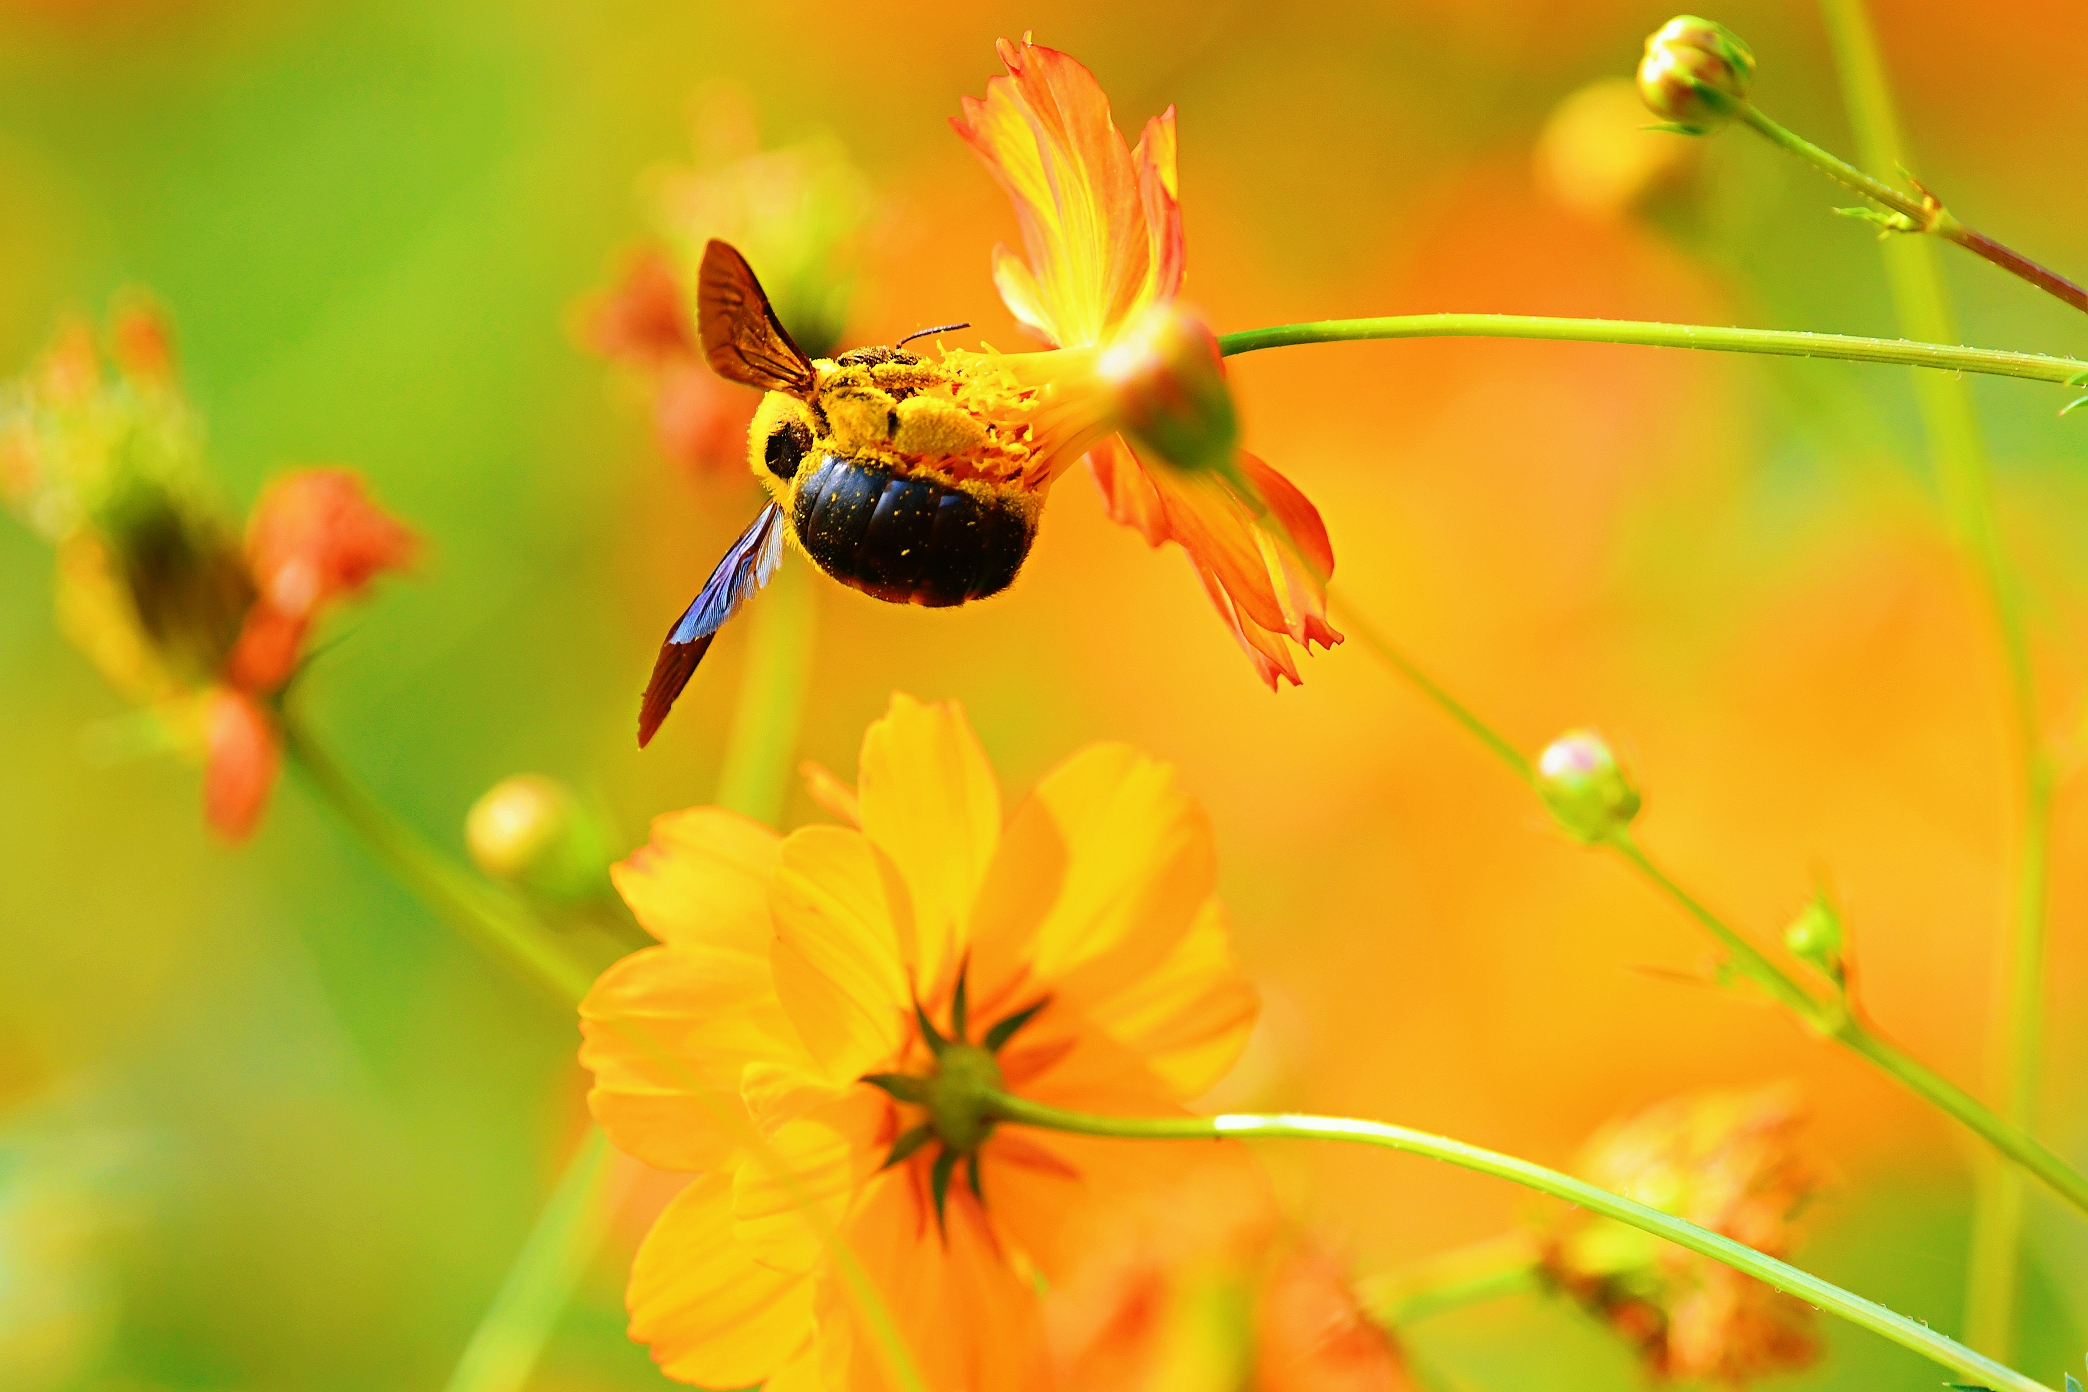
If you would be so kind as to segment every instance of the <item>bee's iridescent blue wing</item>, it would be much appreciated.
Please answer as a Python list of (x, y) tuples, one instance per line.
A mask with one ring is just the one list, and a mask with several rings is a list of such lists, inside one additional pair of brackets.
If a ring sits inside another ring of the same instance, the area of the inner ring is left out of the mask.
[(717, 632), (773, 577), (782, 560), (785, 532), (781, 507), (771, 502), (721, 559), (697, 597), (678, 620), (662, 646), (640, 706), (639, 746), (647, 745), (708, 650)]

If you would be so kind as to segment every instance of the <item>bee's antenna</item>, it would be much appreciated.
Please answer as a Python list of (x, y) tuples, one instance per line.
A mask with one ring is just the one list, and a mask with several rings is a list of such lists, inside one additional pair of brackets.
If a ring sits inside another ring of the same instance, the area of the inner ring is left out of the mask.
[(894, 347), (902, 347), (907, 343), (920, 338), (942, 333), (972, 327), (968, 322), (959, 322), (924, 329), (908, 335), (897, 342)]

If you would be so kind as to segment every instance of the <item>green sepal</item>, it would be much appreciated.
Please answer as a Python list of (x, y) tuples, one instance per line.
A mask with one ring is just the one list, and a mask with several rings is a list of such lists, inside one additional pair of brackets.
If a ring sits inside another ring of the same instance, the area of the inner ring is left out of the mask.
[(980, 1156), (978, 1150), (974, 1150), (966, 1156), (967, 1182), (976, 1198), (983, 1204), (984, 1199), (981, 1176)]
[(1003, 1019), (990, 1028), (983, 1040), (984, 1047), (991, 1053), (996, 1053), (1051, 1001), (1048, 996)]
[(1914, 221), (1903, 214), (1895, 212), (1887, 212), (1867, 207), (1847, 207), (1832, 210), (1839, 215), (1871, 223), (1881, 228), (1887, 233), (1908, 233), (1918, 231), (1919, 227)]
[(934, 1136), (933, 1124), (924, 1122), (899, 1136), (892, 1146), (880, 1169), (888, 1169), (903, 1162)]
[(928, 1097), (927, 1080), (913, 1075), (886, 1072), (865, 1075), (859, 1080), (877, 1087), (899, 1101), (917, 1105), (926, 1105)]
[(949, 1046), (950, 1041), (941, 1034), (930, 1021), (922, 1007), (916, 1001), (915, 1010), (917, 1024), (923, 1039), (933, 1055), (939, 1058)]
[(945, 1147), (935, 1161), (931, 1174), (931, 1191), (939, 1232), (946, 1240), (945, 1203), (950, 1179), (960, 1155), (957, 1151)]
[(1647, 132), (1666, 133), (1692, 137), (1700, 137), (1711, 133), (1711, 129), (1678, 122), (1665, 121), (1646, 125), (1639, 129)]
[(2069, 386), (2088, 386), (2088, 368), (2064, 380), (2060, 385)]
[(955, 986), (951, 1010), (952, 1036), (958, 1042), (967, 1042), (968, 1030), (968, 962), (961, 969)]
[(2059, 410), (2058, 415), (2063, 418), (2088, 402), (2088, 396), (2083, 396), (2074, 400)]

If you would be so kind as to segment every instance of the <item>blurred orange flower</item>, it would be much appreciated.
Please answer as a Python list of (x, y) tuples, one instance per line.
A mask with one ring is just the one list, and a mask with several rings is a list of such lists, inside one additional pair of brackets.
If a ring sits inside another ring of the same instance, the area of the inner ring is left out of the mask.
[(110, 327), (111, 374), (85, 325), (68, 327), (32, 374), (8, 386), (0, 403), (0, 480), (11, 508), (55, 542), (59, 561), (58, 606), (65, 631), (121, 692), (151, 709), (175, 743), (196, 751), (203, 762), (206, 821), (230, 839), (248, 836), (265, 807), (280, 766), (280, 734), (273, 699), (294, 674), (312, 624), (327, 604), (360, 594), (379, 573), (408, 565), (418, 545), (412, 534), (369, 501), (357, 476), (342, 469), (291, 472), (270, 485), (255, 508), (244, 547), (207, 479), (197, 423), (177, 384), (170, 329), (156, 309), (137, 304), (118, 313)]
[(1173, 1114), (1231, 1066), (1255, 1018), (1254, 994), (1231, 960), (1207, 820), (1167, 768), (1122, 745), (1091, 745), (1052, 771), (1004, 825), (998, 783), (959, 708), (898, 697), (863, 739), (854, 826), (808, 826), (784, 838), (723, 809), (700, 808), (656, 819), (651, 843), (614, 871), (619, 891), (660, 943), (611, 967), (582, 1004), (583, 1061), (596, 1075), (590, 1105), (617, 1145), (656, 1168), (703, 1172), (662, 1215), (639, 1252), (630, 1279), (631, 1329), (673, 1378), (711, 1387), (883, 1387), (877, 1353), (800, 1204), (815, 1202), (870, 1275), (934, 1392), (1042, 1387), (1048, 1381), (1038, 1283), (1061, 1280), (1087, 1248), (1082, 1234), (1128, 1193), (1165, 1185), (1210, 1151), (1006, 1131), (978, 1114), (978, 1091), (993, 1086), (1053, 1105), (1117, 1114)]
[[(1654, 1374), (1676, 1380), (1712, 1379), (1734, 1383), (1808, 1366), (1819, 1354), (1811, 1307), (1731, 1268), (1610, 1220), (1577, 1212), (1547, 1243), (1543, 1261), (1552, 1279), (1639, 1349)], [(1804, 1111), (1794, 1088), (1777, 1086), (1751, 1092), (1710, 1092), (1669, 1100), (1604, 1128), (1591, 1139), (1577, 1170), (1586, 1180), (1777, 1257), (1788, 1257), (1797, 1239), (1793, 1220), (1820, 1187), (1821, 1175), (1795, 1144)]]
[(1178, 197), (1174, 108), (1148, 122), (1136, 147), (1129, 147), (1112, 122), (1106, 95), (1090, 71), (1066, 54), (1025, 41), (998, 47), (1008, 74), (988, 81), (985, 99), (966, 98), (954, 125), (1012, 197), (1028, 260), (1001, 245), (994, 253), (995, 282), (1011, 313), (1059, 352), (987, 356), (1022, 386), (1048, 388), (1038, 434), (1069, 454), (1083, 450), (1111, 516), (1157, 545), (1172, 539), (1184, 548), (1212, 599), (1266, 683), (1301, 679), (1289, 644), (1331, 646), (1342, 638), (1326, 621), (1324, 587), (1334, 562), (1323, 524), (1311, 503), (1282, 475), (1234, 446), (1232, 417), (1214, 337), (1176, 302), (1184, 275), (1185, 247)]

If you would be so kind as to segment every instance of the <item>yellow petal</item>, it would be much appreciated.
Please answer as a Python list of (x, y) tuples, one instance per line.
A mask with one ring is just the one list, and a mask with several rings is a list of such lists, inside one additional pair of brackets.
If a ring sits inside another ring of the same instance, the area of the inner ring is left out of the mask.
[(688, 1185), (664, 1211), (641, 1246), (633, 1264), (628, 1291), (631, 1338), (650, 1346), (657, 1362), (671, 1378), (709, 1388), (744, 1388), (760, 1383), (798, 1358), (812, 1341), (814, 1284), (810, 1277), (779, 1272), (756, 1263), (733, 1239), (730, 1174), (710, 1174)]
[(889, 1063), (905, 1040), (913, 997), (905, 947), (915, 933), (906, 890), (896, 870), (865, 834), (846, 828), (816, 826), (799, 829), (784, 842), (781, 867), (772, 882), (771, 909), (777, 932), (771, 962), (777, 994), (808, 1049), (833, 1082), (848, 1082)]
[[(810, 1272), (821, 1262), (825, 1248), (819, 1225), (837, 1231), (859, 1182), (875, 1171), (883, 1158), (877, 1135), (892, 1111), (885, 1097), (867, 1085), (829, 1094), (828, 1102), (768, 1133), (766, 1153), (750, 1157), (739, 1169), (734, 1179), (733, 1208), (737, 1241), (762, 1264), (786, 1271)], [(782, 1173), (769, 1164), (770, 1159), (781, 1163)]]
[[(1124, 745), (1102, 744), (1082, 750), (1047, 776), (1011, 820), (1002, 863), (997, 862), (975, 919), (974, 951), (982, 979), (998, 981), (1020, 966), (1037, 992), (1050, 991), (1056, 1012), (1078, 1011), (1127, 988), (1166, 959), (1189, 929), (1212, 889), (1215, 872), (1208, 819), (1179, 785), (1173, 770)], [(1055, 878), (1057, 892), (1043, 914), (1021, 901)]]
[(1233, 959), (1228, 925), (1221, 905), (1214, 899), (1205, 902), (1194, 923), (1165, 961), (1123, 990), (1089, 1006), (1088, 1017), (1093, 1024), (1132, 1049), (1179, 1099), (1195, 1098), (1216, 1084), (1237, 1060), (1250, 1035), (1258, 1013), (1257, 993)]
[(772, 931), (768, 922), (767, 883), (777, 864), (780, 839), (772, 829), (723, 808), (701, 807), (659, 816), (652, 823), (650, 843), (610, 870), (616, 887), (642, 925), (662, 942), (701, 943), (734, 949), (765, 960)]
[(895, 692), (887, 715), (866, 731), (860, 759), (859, 791), (863, 830), (897, 866), (910, 891), (915, 940), (906, 956), (924, 999), (938, 993), (953, 973), (972, 904), (998, 841), (1001, 823), (999, 790), (994, 773), (959, 706), (953, 702), (924, 704)]
[(739, 1093), (741, 1072), (752, 1060), (811, 1067), (795, 1031), (777, 1003), (767, 962), (733, 950), (662, 945), (637, 952), (605, 970), (581, 1004), (582, 1064), (596, 1075), (589, 1106), (619, 1148), (660, 1169), (691, 1171), (713, 1167), (738, 1146), (750, 1126)]

